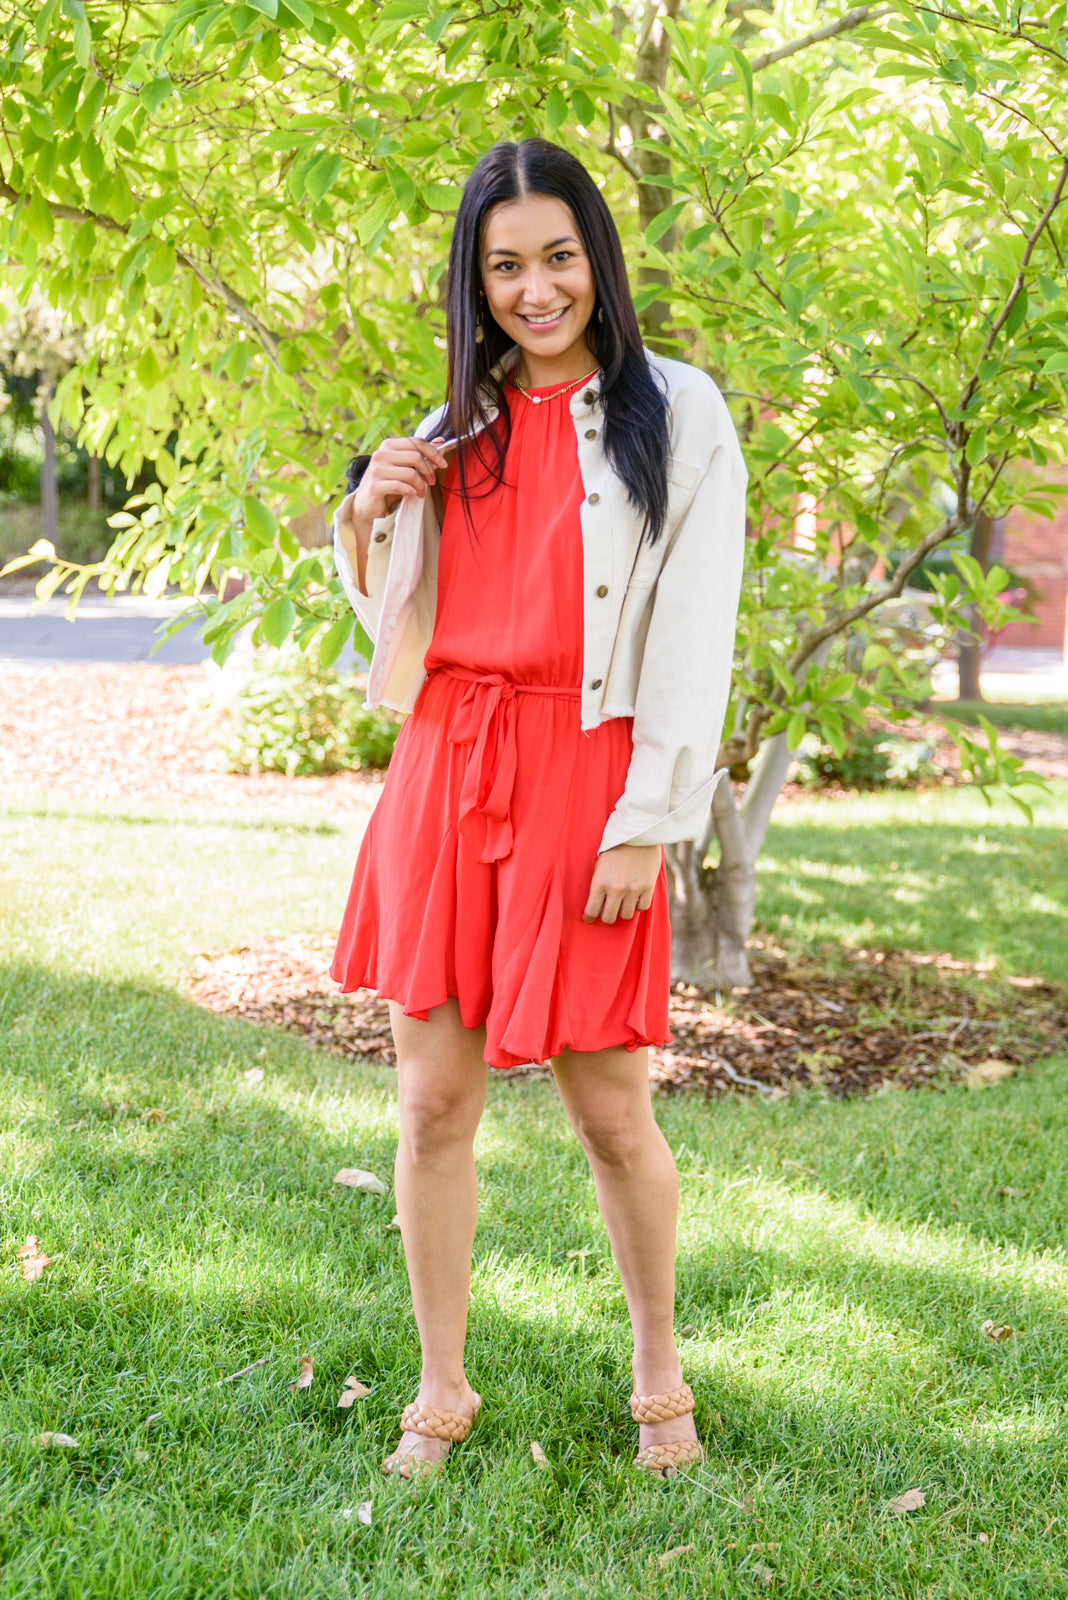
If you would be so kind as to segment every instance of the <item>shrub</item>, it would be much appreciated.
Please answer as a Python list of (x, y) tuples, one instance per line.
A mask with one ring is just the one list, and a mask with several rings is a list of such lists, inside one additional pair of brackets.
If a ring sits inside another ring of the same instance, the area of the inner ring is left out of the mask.
[(364, 710), (362, 686), (354, 675), (319, 669), (315, 661), (295, 648), (254, 655), (249, 662), (227, 668), (229, 688), (222, 695), (227, 716), (216, 736), (229, 770), (236, 772), (278, 771), (291, 776), (319, 775), (357, 768), (380, 768), (388, 765), (402, 720), (389, 710)]
[(808, 787), (838, 787), (860, 789), (909, 788), (940, 779), (945, 774), (936, 760), (934, 746), (925, 741), (912, 741), (876, 730), (861, 729), (854, 732), (841, 756), (829, 746), (812, 739), (803, 742), (797, 762), (796, 781)]

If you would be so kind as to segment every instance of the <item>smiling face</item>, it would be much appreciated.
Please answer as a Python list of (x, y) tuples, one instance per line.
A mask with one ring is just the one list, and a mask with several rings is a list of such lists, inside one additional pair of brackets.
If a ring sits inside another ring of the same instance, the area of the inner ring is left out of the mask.
[(489, 211), (483, 224), (481, 258), (482, 280), (489, 312), (501, 329), (521, 348), (521, 358), (515, 371), (525, 386), (542, 387), (584, 376), (596, 363), (585, 337), (597, 296), (591, 266), (572, 212), (565, 203), (551, 196), (535, 195), (497, 205)]

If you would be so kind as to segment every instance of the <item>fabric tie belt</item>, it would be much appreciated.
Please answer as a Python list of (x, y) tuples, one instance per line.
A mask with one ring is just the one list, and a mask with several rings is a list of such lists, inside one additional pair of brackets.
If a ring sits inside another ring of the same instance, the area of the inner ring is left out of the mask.
[(477, 672), (452, 665), (435, 669), (468, 684), (451, 720), (447, 735), (450, 742), (471, 747), (461, 788), (459, 832), (479, 847), (479, 861), (489, 865), (510, 855), (513, 843), (510, 807), (517, 767), (516, 718), (517, 698), (522, 695), (539, 695), (582, 702), (578, 688), (518, 683), (499, 674)]

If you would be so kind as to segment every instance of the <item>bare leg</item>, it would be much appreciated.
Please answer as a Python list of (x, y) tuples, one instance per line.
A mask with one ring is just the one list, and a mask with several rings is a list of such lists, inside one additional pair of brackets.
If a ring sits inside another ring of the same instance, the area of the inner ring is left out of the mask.
[[(675, 1262), (678, 1180), (673, 1156), (653, 1116), (649, 1089), (647, 1049), (630, 1052), (620, 1048), (593, 1053), (567, 1052), (553, 1062), (554, 1075), (568, 1118), (589, 1160), (598, 1201), (625, 1290), (634, 1338), (634, 1376), (636, 1393), (647, 1395), (672, 1390), (683, 1381), (674, 1335)], [(673, 1439), (697, 1438), (692, 1415), (640, 1428), (640, 1447)]]
[[(391, 1025), (397, 1050), (400, 1135), (395, 1166), (396, 1200), (422, 1354), (422, 1373), (417, 1399), (432, 1407), (470, 1415), (478, 1400), (465, 1375), (464, 1352), (470, 1287), (471, 1255), (477, 1215), (477, 1184), (472, 1145), (485, 1102), (487, 1068), (482, 1056), (486, 1033), (462, 1026), (456, 1001), (451, 1000), (431, 1012), (425, 1022), (405, 1016), (400, 1005), (390, 1003)], [(401, 1437), (400, 1454), (439, 1461), (449, 1444), (406, 1431)]]

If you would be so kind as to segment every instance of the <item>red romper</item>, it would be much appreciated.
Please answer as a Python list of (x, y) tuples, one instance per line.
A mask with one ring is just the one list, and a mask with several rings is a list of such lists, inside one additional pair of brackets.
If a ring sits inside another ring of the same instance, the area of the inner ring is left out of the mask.
[[(471, 497), (471, 527), (455, 485), (456, 459), (446, 471), (435, 628), (425, 661), (428, 677), (399, 736), (385, 784), (362, 843), (330, 973), (345, 993), (368, 986), (420, 1019), (451, 996), (466, 1027), (486, 1026), (485, 1060), (497, 1069), (546, 1060), (568, 1048), (582, 1052), (669, 1042), (670, 927), (663, 865), (650, 910), (611, 924), (582, 921), (603, 829), (624, 788), (632, 749), (632, 719), (614, 718), (584, 733), (579, 725), (583, 655), (583, 553), (579, 509), (584, 495), (574, 428), (566, 397), (534, 404), (509, 385), (506, 396), (513, 425), (502, 485)], [(484, 475), (473, 459), (473, 489)]]

